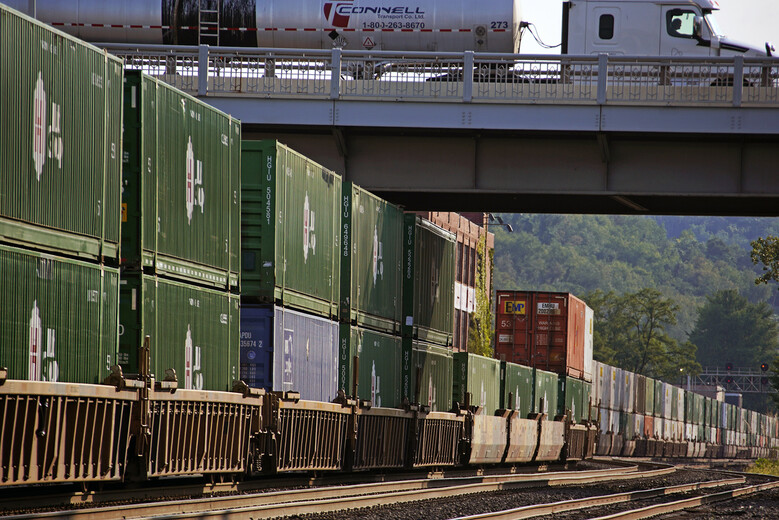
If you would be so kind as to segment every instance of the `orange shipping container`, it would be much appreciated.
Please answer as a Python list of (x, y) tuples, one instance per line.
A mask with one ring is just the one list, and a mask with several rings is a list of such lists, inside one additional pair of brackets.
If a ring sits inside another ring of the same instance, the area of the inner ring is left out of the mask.
[(592, 381), (592, 312), (582, 300), (569, 293), (561, 293), (522, 291), (497, 291), (496, 348), (496, 357), (502, 360), (566, 375), (588, 381)]

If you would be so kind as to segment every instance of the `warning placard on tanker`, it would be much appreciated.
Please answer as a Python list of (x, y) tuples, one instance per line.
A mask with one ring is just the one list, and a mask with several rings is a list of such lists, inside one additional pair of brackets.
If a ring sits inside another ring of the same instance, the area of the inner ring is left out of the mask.
[(505, 301), (504, 304), (504, 314), (509, 314), (526, 315), (526, 301)]
[(537, 305), (537, 315), (560, 315), (560, 310), (559, 303), (539, 302)]

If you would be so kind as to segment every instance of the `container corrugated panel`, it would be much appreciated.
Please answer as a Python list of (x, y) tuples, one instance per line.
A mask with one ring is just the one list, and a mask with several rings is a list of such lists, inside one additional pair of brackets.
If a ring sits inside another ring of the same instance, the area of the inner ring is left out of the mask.
[(122, 61), (99, 49), (7, 8), (0, 5), (0, 172), (0, 240), (71, 255), (119, 260), (122, 123)]
[(255, 303), (275, 303), (328, 317), (337, 317), (340, 303), (340, 250), (342, 181), (339, 176), (284, 145), (275, 141), (243, 141), (242, 146), (242, 207), (241, 222), (242, 252), (242, 273), (241, 292), (243, 301)]
[(340, 317), (342, 321), (390, 333), (400, 333), (402, 308), (403, 220), (403, 210), (350, 182), (343, 182), (341, 208), (341, 263)]
[(685, 415), (685, 396), (687, 392), (683, 388), (674, 387), (675, 391), (675, 399), (676, 419), (679, 421), (684, 421)]
[(400, 392), (402, 346), (400, 337), (394, 336), (343, 323), (340, 326), (339, 351), (338, 387), (345, 390), (346, 395), (353, 395), (354, 369), (354, 358), (358, 357), (358, 387), (357, 398), (370, 401), (374, 407), (397, 408), (402, 405)]
[[(451, 349), (407, 338), (403, 338), (402, 342), (403, 350), (402, 364), (403, 376), (401, 395), (408, 398), (409, 402), (417, 402), (422, 405), (431, 407), (431, 411), (444, 412), (452, 410), (453, 361)], [(419, 389), (415, 386), (419, 380)]]
[(338, 387), (338, 338), (339, 332), (338, 323), (321, 317), (275, 306), (255, 306), (243, 305), (241, 319), (242, 350), (241, 355), (241, 377), (254, 375), (256, 379), (246, 383), (274, 391), (298, 391), (302, 400), (329, 402), (336, 398)]
[(500, 361), (464, 352), (453, 354), (453, 400), (463, 405), (466, 403), (466, 393), (470, 393), (470, 405), (482, 408), (487, 415), (493, 415), (500, 406)]
[(496, 342), (496, 355), (508, 361), (582, 379), (592, 375), (589, 366), (591, 360), (589, 351), (585, 346), (585, 337), (590, 333), (586, 318), (586, 303), (569, 293), (559, 293), (520, 291), (497, 291)]
[(403, 335), (439, 345), (451, 345), (453, 340), (454, 326), (456, 239), (455, 235), (413, 214), (406, 214), (404, 222), (403, 315), (404, 322), (402, 326)]
[(567, 410), (571, 411), (572, 418), (575, 422), (580, 423), (588, 418), (588, 414), (589, 392), (587, 391), (589, 383), (567, 376), (559, 376), (558, 383), (558, 397), (557, 414), (565, 414)]
[(635, 374), (635, 390), (633, 404), (633, 408), (636, 414), (644, 415), (646, 412), (645, 405), (646, 407), (646, 377), (639, 374)]
[[(558, 401), (558, 374), (538, 369), (534, 369), (534, 394), (533, 413), (544, 413), (550, 416), (554, 416)], [(540, 403), (543, 399), (543, 405)]]
[(665, 383), (655, 379), (654, 404), (654, 417), (664, 417), (665, 403)]
[(645, 411), (645, 415), (650, 415), (655, 416), (655, 388), (656, 382), (653, 378), (646, 377), (645, 380), (646, 389), (645, 390), (645, 402), (644, 407)]
[(228, 391), (239, 377), (239, 301), (236, 295), (160, 278), (155, 276), (123, 273), (120, 292), (120, 314), (123, 333), (120, 337), (120, 361), (126, 373), (138, 372), (138, 348), (143, 342), (145, 336), (150, 336), (150, 370), (159, 381), (165, 378), (167, 369), (174, 368), (179, 388), (186, 389)]
[(529, 413), (531, 413), (534, 393), (533, 369), (532, 368), (503, 361), (501, 363), (501, 408), (518, 410), (520, 418), (526, 418)]
[(117, 360), (119, 270), (88, 263), (0, 245), (0, 324), (0, 366), (8, 367), (8, 379), (78, 383), (100, 383), (109, 373), (109, 369)]
[(621, 410), (625, 412), (634, 413), (635, 409), (634, 404), (636, 388), (635, 381), (635, 374), (627, 370), (623, 370), (620, 381), (623, 387), (623, 396), (621, 406)]
[(240, 124), (230, 116), (160, 81), (137, 71), (128, 71), (125, 83), (125, 145), (122, 198), (125, 219), (129, 224), (123, 230), (123, 263), (136, 271), (141, 265), (153, 267), (157, 273), (221, 288), (237, 287), (241, 268), (236, 257), (241, 235), (237, 233), (240, 216), (240, 174), (234, 148), (240, 146)]
[(589, 306), (585, 306), (585, 320), (584, 343), (584, 352), (583, 375), (582, 379), (586, 381), (592, 382), (594, 373), (593, 361), (594, 345), (594, 311)]

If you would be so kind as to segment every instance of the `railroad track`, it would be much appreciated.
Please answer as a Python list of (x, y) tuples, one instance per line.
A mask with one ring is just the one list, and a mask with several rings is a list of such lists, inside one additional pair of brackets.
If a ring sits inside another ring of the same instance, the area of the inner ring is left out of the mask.
[[(665, 464), (634, 464), (616, 461), (617, 468), (537, 474), (511, 474), (410, 480), (289, 490), (228, 496), (104, 507), (95, 507), (73, 510), (62, 510), (5, 517), (13, 520), (49, 518), (88, 518), (92, 520), (123, 518), (200, 518), (217, 517), (224, 520), (250, 517), (256, 519), (341, 511), (347, 509), (365, 508), (416, 501), (440, 499), (471, 494), (535, 487), (578, 485), (600, 482), (655, 477), (674, 473), (675, 467)], [(129, 489), (124, 498), (131, 494)]]
[(773, 489), (779, 488), (779, 479), (766, 483), (741, 487), (724, 491), (716, 491), (706, 494), (707, 491), (730, 486), (740, 486), (746, 482), (746, 477), (742, 473), (738, 476), (720, 480), (685, 484), (652, 489), (562, 501), (552, 503), (533, 505), (480, 514), (459, 517), (452, 520), (515, 520), (540, 517), (553, 514), (569, 513), (618, 504), (629, 504), (687, 493), (699, 493), (699, 496), (665, 501), (636, 508), (629, 507), (621, 512), (589, 517), (593, 520), (639, 520), (692, 509), (700, 506), (730, 500)]

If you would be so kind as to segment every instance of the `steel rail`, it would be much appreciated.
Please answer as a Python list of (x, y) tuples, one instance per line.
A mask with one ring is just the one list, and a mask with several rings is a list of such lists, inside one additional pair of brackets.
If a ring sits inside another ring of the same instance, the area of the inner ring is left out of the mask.
[[(163, 498), (169, 500), (178, 498), (183, 499), (195, 496), (209, 496), (234, 493), (255, 493), (270, 488), (306, 488), (350, 484), (355, 485), (384, 484), (387, 490), (402, 490), (422, 488), (406, 484), (410, 482), (427, 483), (431, 488), (438, 482), (488, 482), (507, 477), (505, 473), (479, 473), (454, 469), (453, 474), (429, 471), (426, 478), (420, 478), (419, 472), (410, 474), (400, 473), (385, 475), (327, 475), (314, 477), (276, 476), (272, 479), (259, 478), (242, 481), (207, 483), (199, 482), (176, 484), (186, 478), (169, 481), (167, 485), (123, 489), (118, 487), (107, 489), (83, 491), (79, 490), (68, 493), (46, 494), (47, 487), (36, 488), (37, 494), (22, 494), (9, 488), (4, 489), (0, 494), (0, 515), (2, 511), (49, 508), (61, 508), (69, 506), (96, 506), (112, 502), (147, 501)], [(637, 471), (636, 462), (602, 459), (597, 462), (615, 465), (620, 467), (576, 472), (580, 475), (598, 475), (606, 470), (615, 473)], [(510, 473), (515, 479), (532, 478), (540, 473)], [(565, 473), (561, 471), (550, 471), (542, 474), (549, 476)], [(392, 489), (392, 482), (398, 482), (397, 487)]]
[(153, 515), (162, 518), (185, 518), (218, 515), (220, 519), (245, 518), (249, 512), (252, 518), (268, 518), (388, 505), (403, 502), (444, 498), (468, 494), (532, 487), (558, 486), (650, 477), (663, 475), (676, 471), (673, 466), (660, 467), (649, 471), (638, 471), (638, 466), (626, 466), (614, 469), (569, 472), (543, 475), (533, 474), (517, 474), (439, 479), (423, 479), (407, 481), (284, 491), (259, 494), (172, 501), (163, 503), (141, 504), (8, 516), (13, 520), (49, 518), (88, 518), (92, 520), (123, 518), (145, 518)]
[(779, 481), (776, 481), (708, 495), (661, 504), (653, 505), (638, 509), (613, 514), (596, 518), (592, 520), (639, 520), (653, 517), (662, 514), (666, 514), (694, 508), (703, 505), (719, 502), (749, 495), (776, 488), (779, 488)]
[(538, 517), (558, 513), (575, 511), (608, 505), (652, 498), (668, 495), (700, 490), (710, 488), (742, 484), (746, 481), (744, 477), (714, 481), (693, 483), (652, 489), (562, 501), (545, 504), (538, 504), (488, 513), (459, 517), (452, 520), (513, 520)]

